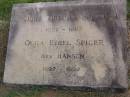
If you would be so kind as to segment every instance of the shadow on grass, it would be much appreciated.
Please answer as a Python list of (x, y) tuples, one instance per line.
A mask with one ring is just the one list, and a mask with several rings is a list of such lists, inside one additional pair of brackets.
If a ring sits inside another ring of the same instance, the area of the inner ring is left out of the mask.
[(0, 21), (0, 83), (2, 80), (4, 71), (4, 67), (6, 55), (7, 43), (8, 38), (9, 26), (9, 22), (5, 21)]
[[(30, 86), (26, 85), (22, 86), (8, 86), (4, 85), (3, 87), (5, 88), (4, 92), (6, 89), (6, 93), (5, 93), (2, 95), (0, 95), (0, 97), (3, 96), (1, 97), (112, 97), (113, 93), (112, 95), (112, 92), (108, 91), (110, 92), (106, 91), (99, 91), (101, 92), (97, 91), (98, 92), (94, 91), (96, 92), (91, 91), (91, 89), (88, 91), (83, 91), (71, 90), (67, 88), (66, 89), (62, 89), (54, 87), (42, 86)], [(113, 97), (117, 97), (119, 96), (115, 96)], [(117, 95), (116, 93), (115, 95)], [(122, 97), (121, 95), (120, 97)], [(9, 88), (6, 88), (7, 87)]]

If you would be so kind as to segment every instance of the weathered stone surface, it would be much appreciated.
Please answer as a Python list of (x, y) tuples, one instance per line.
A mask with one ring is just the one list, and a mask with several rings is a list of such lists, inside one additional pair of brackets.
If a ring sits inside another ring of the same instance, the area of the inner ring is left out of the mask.
[[(7, 54), (5, 66), (4, 81), (5, 83), (18, 84), (28, 84), (47, 85), (70, 86), (79, 86), (97, 88), (101, 87), (116, 88), (128, 88), (127, 77), (126, 50), (126, 24), (120, 19), (125, 19), (124, 17), (120, 17), (122, 14), (122, 10), (118, 15), (113, 8), (113, 3), (106, 3), (102, 4), (96, 3), (91, 3), (83, 4), (75, 2), (61, 2), (59, 3), (47, 3), (25, 4), (18, 4), (13, 7), (11, 24), (9, 37)], [(125, 26), (122, 25), (123, 22)]]
[[(121, 17), (125, 18), (126, 21), (127, 7), (126, 6), (127, 6), (127, 1), (126, 0), (65, 0), (65, 1), (76, 1), (77, 3), (81, 3), (82, 4), (82, 3), (86, 3), (87, 4), (87, 3), (93, 3), (93, 4), (96, 3), (96, 4), (102, 4), (102, 5), (107, 3), (111, 3), (113, 5), (112, 7), (113, 7), (113, 8), (118, 16)], [(125, 22), (127, 22), (125, 21)]]

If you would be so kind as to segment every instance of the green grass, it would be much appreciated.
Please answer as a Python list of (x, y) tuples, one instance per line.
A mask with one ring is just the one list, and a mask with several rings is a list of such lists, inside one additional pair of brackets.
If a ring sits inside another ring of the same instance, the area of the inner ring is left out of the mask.
[(0, 19), (5, 20), (11, 19), (10, 18), (11, 11), (12, 9), (12, 5), (18, 3), (28, 3), (41, 2), (48, 2), (59, 1), (63, 1), (61, 0), (0, 0)]
[(130, 9), (130, 0), (128, 0), (128, 6)]
[[(110, 92), (90, 92), (80, 91), (66, 90), (50, 89), (50, 88), (39, 86), (31, 86), (33, 87), (15, 88), (6, 89), (3, 91), (7, 90), (6, 91), (3, 95), (0, 95), (0, 97), (108, 97), (112, 96), (112, 93)], [(118, 97), (116, 94), (114, 97)], [(121, 95), (120, 97), (122, 97)]]
[(130, 0), (128, 0), (127, 7), (128, 5), (128, 16), (127, 14), (129, 20), (130, 18)]

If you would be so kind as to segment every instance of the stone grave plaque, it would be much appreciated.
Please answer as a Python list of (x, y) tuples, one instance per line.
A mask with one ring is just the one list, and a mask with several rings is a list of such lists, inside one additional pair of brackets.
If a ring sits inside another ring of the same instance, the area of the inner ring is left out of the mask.
[(127, 77), (126, 51), (125, 49), (126, 43), (126, 28), (122, 25), (121, 18), (117, 14), (113, 8), (112, 3), (106, 3), (102, 4), (96, 3), (90, 3), (84, 4), (73, 2), (59, 2), (55, 3), (44, 3), (24, 4), (20, 4), (14, 5), (12, 12), (12, 16), (9, 35), (8, 46), (5, 65), (4, 79), (4, 83), (15, 84), (27, 84), (42, 85), (65, 86), (83, 87), (100, 88), (105, 88), (103, 87), (112, 88), (128, 88)]

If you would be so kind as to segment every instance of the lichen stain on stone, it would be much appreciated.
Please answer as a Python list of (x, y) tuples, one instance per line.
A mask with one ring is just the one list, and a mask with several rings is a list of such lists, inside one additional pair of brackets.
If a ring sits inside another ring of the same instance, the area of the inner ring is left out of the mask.
[(94, 64), (92, 64), (92, 68), (94, 72), (95, 77), (97, 82), (99, 82), (105, 77), (107, 68), (106, 67), (104, 64), (96, 63)]
[(81, 77), (85, 76), (86, 70), (86, 68), (80, 66), (80, 70), (78, 72), (77, 70), (77, 75)]
[[(100, 39), (98, 40), (102, 39), (104, 41), (104, 45), (102, 46), (94, 47), (90, 47), (86, 48), (87, 52), (84, 52), (84, 50), (80, 50), (83, 52), (81, 53), (86, 53), (88, 57), (88, 59), (90, 62), (90, 64), (94, 72), (94, 75), (97, 81), (98, 82), (102, 80), (104, 78), (106, 70), (107, 70), (107, 67), (106, 68), (105, 63), (109, 64), (113, 64), (113, 54), (111, 45), (107, 39), (105, 37), (105, 31), (104, 33), (99, 29), (97, 28), (95, 24), (87, 20), (86, 21), (82, 21), (80, 18), (76, 24), (79, 26), (82, 26), (82, 32), (81, 30), (80, 35), (77, 36), (79, 36), (83, 39), (90, 39), (94, 40), (95, 39)], [(111, 68), (115, 68), (114, 65), (109, 65), (108, 67)], [(94, 29), (89, 29), (92, 28)], [(87, 66), (87, 63), (86, 64)]]
[[(74, 84), (76, 81), (77, 80), (71, 80), (77, 77), (79, 81), (79, 77), (84, 77), (84, 80), (88, 81), (88, 79), (93, 80), (92, 78), (94, 77), (98, 83), (101, 83), (106, 74), (107, 69), (108, 69), (105, 65), (105, 63), (110, 64), (112, 64), (107, 67), (112, 68), (114, 68), (113, 61), (113, 56), (111, 44), (109, 42), (105, 37), (105, 32), (103, 32), (92, 22), (88, 20), (84, 21), (79, 17), (78, 16), (78, 20), (75, 22), (75, 26), (80, 26), (83, 28), (80, 31), (80, 33), (76, 32), (72, 32), (76, 34), (68, 33), (64, 33), (64, 36), (56, 37), (60, 39), (67, 39), (71, 41), (75, 41), (73, 40), (79, 38), (86, 40), (88, 39), (93, 40), (102, 40), (104, 41), (104, 45), (103, 46), (91, 47), (92, 46), (85, 48), (87, 47), (79, 48), (75, 48), (71, 49), (66, 47), (67, 48), (64, 48), (63, 52), (70, 53), (72, 53), (72, 51), (83, 53), (88, 56), (88, 58), (89, 64), (88, 64), (87, 60), (84, 64), (84, 65), (81, 64), (82, 62), (79, 63), (80, 70), (77, 72), (73, 72), (67, 73), (66, 78), (68, 83), (71, 81), (73, 81)], [(56, 76), (57, 74), (58, 73), (54, 73), (50, 75), (53, 77), (55, 77), (54, 79), (52, 78), (53, 82), (55, 80), (53, 79), (62, 80), (60, 78), (62, 78), (62, 75), (57, 76), (60, 77), (58, 78), (56, 78), (55, 74)], [(66, 60), (61, 60), (61, 63), (68, 64), (75, 64), (75, 62), (70, 61), (72, 60), (66, 62)], [(64, 25), (61, 21), (60, 26), (59, 24), (57, 25), (61, 27), (65, 25), (65, 24), (71, 26), (68, 22), (64, 22)], [(89, 75), (93, 75), (93, 77), (87, 76), (85, 76), (87, 72), (92, 73)], [(90, 65), (92, 69), (88, 70), (88, 69), (87, 65)], [(92, 28), (94, 29), (89, 29)], [(56, 58), (55, 61), (57, 60)], [(95, 81), (91, 82), (92, 83)], [(70, 77), (71, 79), (69, 79)], [(72, 76), (73, 75), (75, 76)]]

